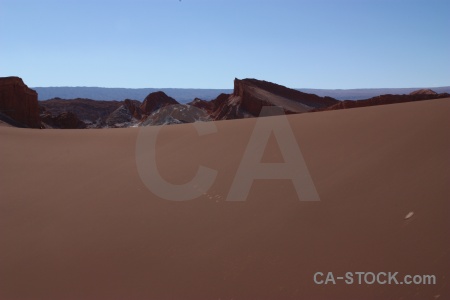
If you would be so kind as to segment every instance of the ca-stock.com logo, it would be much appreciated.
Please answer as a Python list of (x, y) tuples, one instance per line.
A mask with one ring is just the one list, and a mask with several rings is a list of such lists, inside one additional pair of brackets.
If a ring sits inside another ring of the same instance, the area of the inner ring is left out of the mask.
[[(271, 180), (280, 179), (286, 179), (291, 180), (300, 201), (320, 201), (319, 197), (291, 127), (283, 109), (275, 106), (267, 106), (262, 108), (259, 118), (256, 118), (256, 122), (226, 198), (227, 201), (246, 201), (254, 180), (261, 179)], [(199, 136), (214, 134), (218, 133), (215, 122), (202, 122), (197, 120), (208, 120), (206, 112), (193, 106), (177, 105), (171, 105), (163, 108), (158, 115), (159, 122), (154, 122), (149, 126), (141, 126), (137, 137), (135, 158), (138, 172), (142, 181), (151, 193), (163, 199), (174, 201), (185, 201), (194, 199), (199, 197), (209, 190), (214, 183), (220, 171), (199, 165), (196, 174), (189, 182), (182, 184), (174, 184), (165, 180), (161, 175), (158, 169), (158, 163), (156, 158), (158, 135), (168, 120), (176, 120), (180, 123), (188, 123), (195, 128)], [(262, 163), (263, 154), (272, 132), (276, 139), (284, 161), (280, 163)], [(269, 118), (260, 118), (268, 116), (278, 116)], [(176, 113), (176, 118), (172, 117)]]

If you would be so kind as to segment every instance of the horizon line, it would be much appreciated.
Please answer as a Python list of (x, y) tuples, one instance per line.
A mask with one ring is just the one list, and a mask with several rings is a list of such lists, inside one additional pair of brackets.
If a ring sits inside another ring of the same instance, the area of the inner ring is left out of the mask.
[[(138, 88), (120, 87), (114, 87), (92, 86), (33, 86), (32, 89), (35, 88), (91, 88), (114, 89), (132, 89), (136, 90), (143, 89), (168, 89), (189, 90), (232, 90), (235, 88), (196, 88), (168, 87), (142, 87)], [(405, 87), (379, 87), (357, 88), (321, 88), (303, 87), (299, 88), (295, 87), (290, 89), (302, 90), (300, 89), (319, 90), (359, 90), (392, 89), (419, 89), (430, 88), (428, 89), (437, 88), (450, 88), (450, 83), (449, 85), (433, 86), (427, 86)], [(284, 87), (291, 88), (286, 86)]]

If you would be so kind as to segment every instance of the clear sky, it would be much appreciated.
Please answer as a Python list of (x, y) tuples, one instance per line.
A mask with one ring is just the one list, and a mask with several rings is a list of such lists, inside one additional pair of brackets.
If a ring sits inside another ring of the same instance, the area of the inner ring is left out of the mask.
[(232, 88), (234, 78), (255, 78), (271, 81), (294, 88), (362, 88), (439, 86), (450, 85), (450, 0), (215, 0), (87, 0), (0, 0), (0, 76), (21, 76), (28, 86), (91, 86), (141, 88), (145, 87), (166, 88)]

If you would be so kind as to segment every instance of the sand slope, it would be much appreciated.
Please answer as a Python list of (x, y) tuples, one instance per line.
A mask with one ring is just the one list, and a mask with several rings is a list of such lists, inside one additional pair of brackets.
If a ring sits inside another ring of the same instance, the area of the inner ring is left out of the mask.
[[(162, 177), (173, 183), (186, 183), (196, 174), (198, 165), (218, 170), (217, 180), (203, 196), (195, 200), (177, 202), (161, 199), (152, 194), (140, 180), (135, 163), (136, 128), (100, 130), (37, 130), (0, 127), (0, 299), (358, 299), (435, 299), (450, 298), (450, 242), (448, 235), (450, 220), (450, 138), (449, 134), (450, 98), (429, 101), (287, 116), (320, 196), (320, 202), (300, 202), (290, 180), (259, 180), (254, 183), (246, 202), (230, 202), (225, 200), (255, 123), (255, 119), (216, 122), (218, 133), (199, 137), (191, 124), (166, 126), (161, 130), (157, 145), (157, 161)], [(344, 276), (346, 272), (398, 272), (402, 274), (433, 274), (437, 276), (437, 285), (346, 285), (343, 281), (333, 285), (314, 285), (313, 274), (318, 271)], [(280, 162), (279, 149), (272, 137), (263, 158), (268, 162)], [(403, 219), (410, 210), (415, 215), (407, 220)]]

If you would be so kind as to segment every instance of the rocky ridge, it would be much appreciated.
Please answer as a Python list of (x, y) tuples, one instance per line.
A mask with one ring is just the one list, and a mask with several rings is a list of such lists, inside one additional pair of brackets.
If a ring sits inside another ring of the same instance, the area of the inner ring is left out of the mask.
[(63, 99), (57, 98), (38, 102), (36, 92), (28, 88), (19, 77), (0, 78), (0, 119), (16, 127), (49, 128), (59, 128), (63, 129), (78, 128), (110, 128), (188, 123), (200, 121), (223, 120), (258, 117), (263, 106), (275, 106), (281, 109), (279, 113), (289, 114), (341, 109), (398, 103), (450, 97), (447, 93), (439, 94), (429, 89), (422, 89), (403, 95), (395, 95), (387, 94), (363, 100), (346, 100), (342, 101), (329, 97), (322, 97), (312, 94), (305, 93), (266, 81), (251, 79), (234, 79), (234, 89), (232, 94), (221, 94), (215, 99), (207, 101), (197, 98), (186, 104), (181, 104), (161, 91), (149, 93), (142, 103), (137, 100), (127, 99), (123, 101), (99, 101), (88, 99)]
[(101, 127), (105, 126), (106, 120), (110, 114), (123, 104), (123, 102), (117, 101), (98, 101), (90, 99), (83, 99), (79, 98), (75, 99), (67, 99), (56, 98), (39, 102), (39, 106), (47, 112), (54, 116), (57, 116), (65, 112), (70, 112), (74, 114), (82, 121), (87, 124), (89, 128), (96, 127)]
[(341, 101), (336, 104), (325, 108), (313, 110), (315, 111), (334, 110), (353, 108), (381, 105), (400, 103), (418, 101), (428, 100), (442, 98), (446, 98), (450, 97), (450, 94), (445, 93), (439, 94), (435, 92), (430, 90), (425, 92), (420, 92), (421, 90), (416, 91), (408, 95), (394, 95), (388, 94), (386, 95), (382, 95), (368, 99), (362, 100), (347, 100)]
[(224, 120), (259, 116), (262, 106), (276, 106), (282, 108), (285, 114), (300, 113), (307, 112), (319, 108), (323, 108), (340, 102), (332, 97), (320, 97), (316, 95), (304, 93), (284, 86), (265, 81), (253, 79), (241, 79), (234, 79), (234, 90), (233, 94), (226, 96), (223, 94), (208, 104), (197, 100), (196, 105), (207, 107), (212, 111), (211, 115), (214, 120)]
[(40, 117), (44, 127), (46, 128), (71, 129), (82, 129), (87, 128), (86, 124), (82, 121), (78, 119), (78, 118), (74, 113), (70, 112), (63, 112), (55, 116), (45, 111)]

